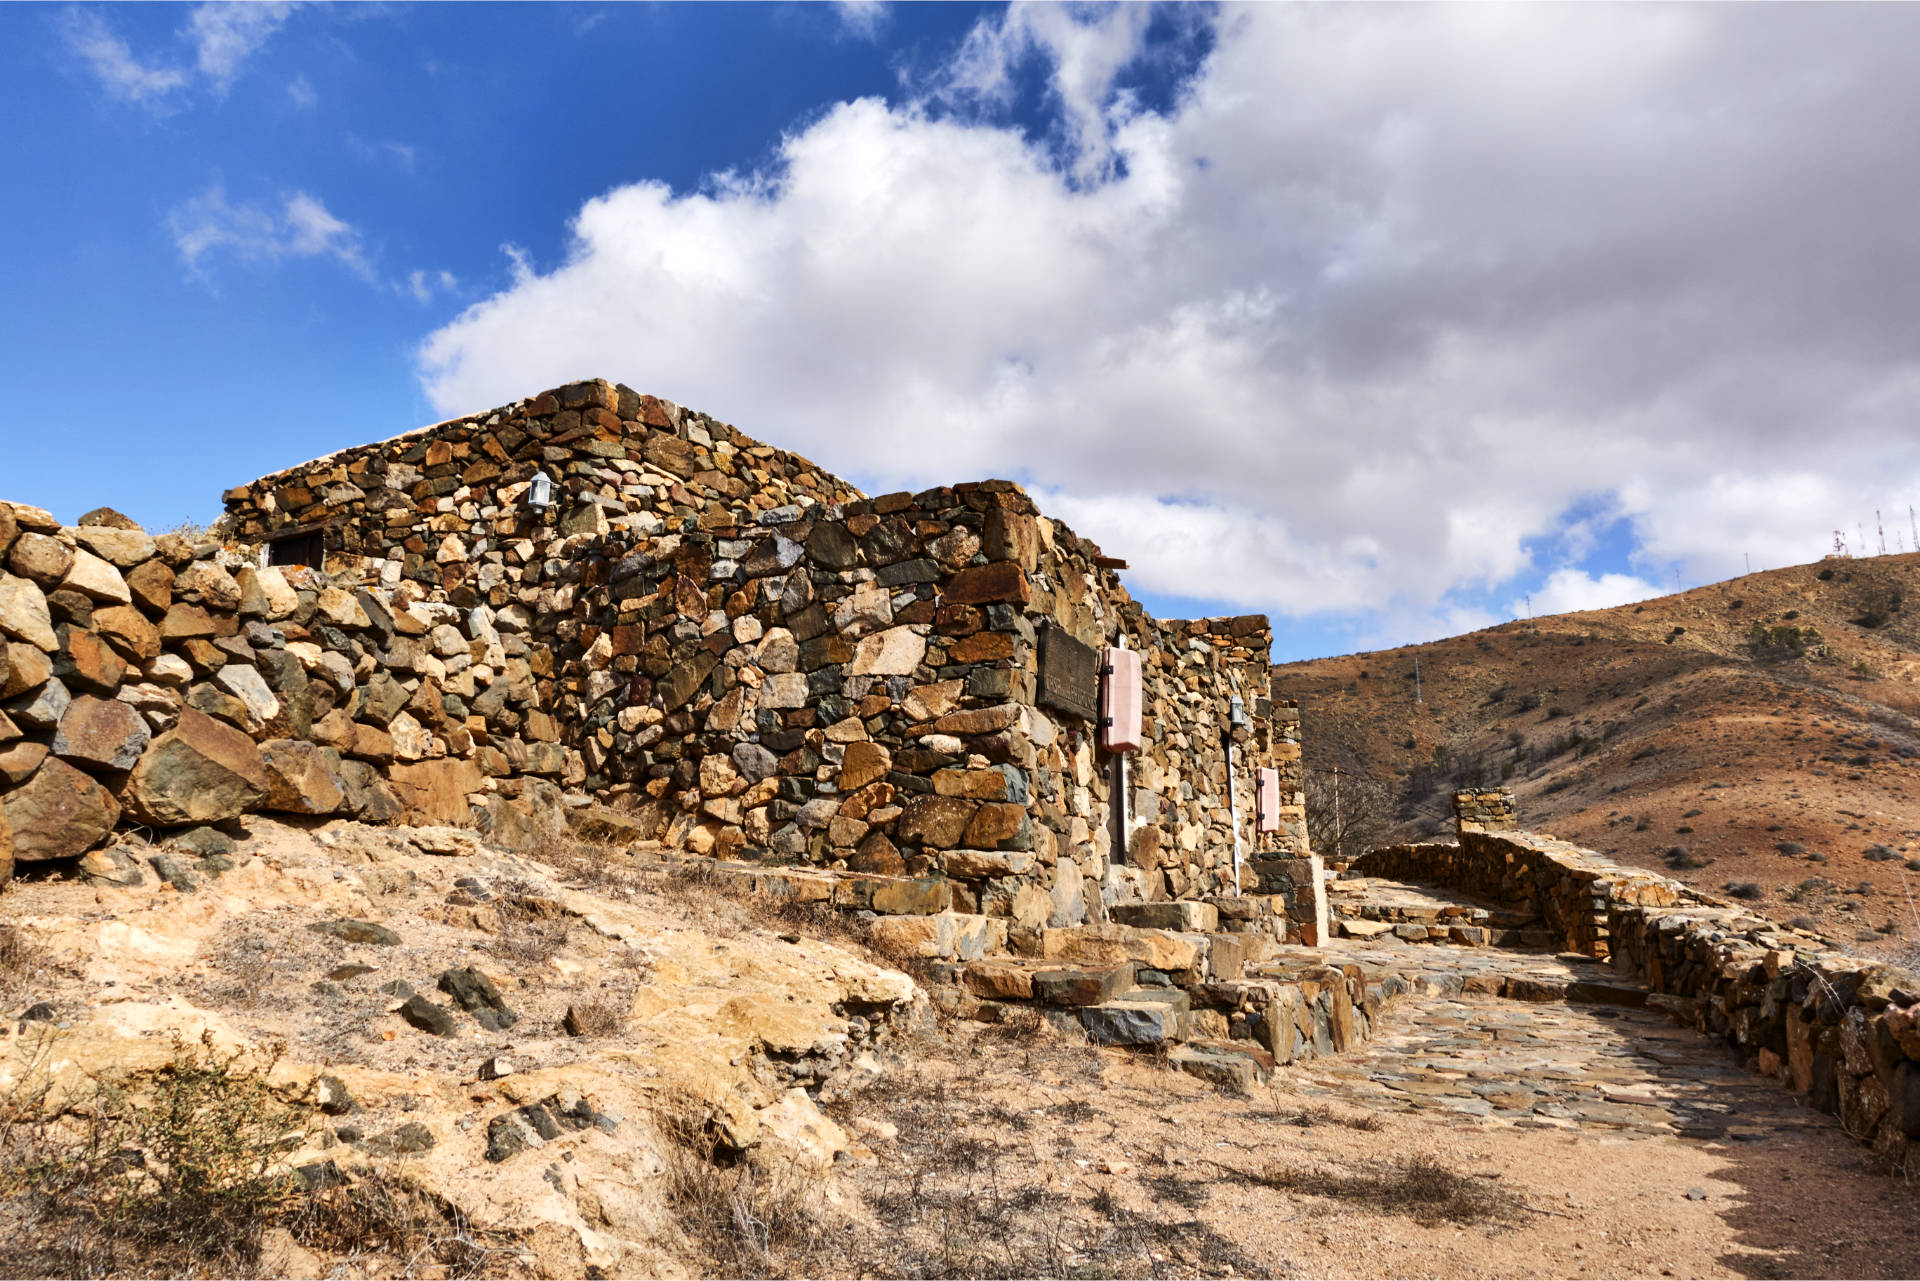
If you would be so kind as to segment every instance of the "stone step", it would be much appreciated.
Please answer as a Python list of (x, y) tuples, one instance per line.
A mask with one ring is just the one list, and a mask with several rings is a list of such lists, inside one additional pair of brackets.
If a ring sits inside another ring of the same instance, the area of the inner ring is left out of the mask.
[(1119, 999), (1123, 1001), (1157, 1003), (1166, 1005), (1179, 1013), (1188, 1013), (1192, 1008), (1191, 995), (1183, 989), (1157, 986), (1136, 986), (1123, 993)]
[(1130, 998), (1083, 1006), (1079, 1011), (1082, 1024), (1090, 1041), (1096, 1044), (1119, 1045), (1151, 1045), (1184, 1039), (1190, 1022), (1190, 1015), (1170, 1002), (1152, 999), (1134, 999)]
[(1031, 989), (1033, 998), (1046, 1004), (1060, 1006), (1092, 1006), (1111, 1001), (1134, 986), (1135, 966), (1129, 962), (1114, 966), (1075, 968), (1060, 967), (1037, 970), (1031, 976)]
[(1213, 933), (1219, 930), (1219, 909), (1211, 903), (1191, 900), (1174, 900), (1155, 902), (1117, 904), (1110, 909), (1111, 918), (1120, 924), (1134, 927), (1194, 933)]
[(877, 915), (869, 924), (870, 943), (883, 952), (934, 959), (969, 961), (1005, 953), (1007, 947), (1009, 918), (946, 911), (930, 915)]
[(1169, 1061), (1177, 1068), (1217, 1085), (1245, 1090), (1270, 1078), (1276, 1061), (1269, 1052), (1251, 1043), (1200, 1038), (1177, 1046), (1168, 1053)]

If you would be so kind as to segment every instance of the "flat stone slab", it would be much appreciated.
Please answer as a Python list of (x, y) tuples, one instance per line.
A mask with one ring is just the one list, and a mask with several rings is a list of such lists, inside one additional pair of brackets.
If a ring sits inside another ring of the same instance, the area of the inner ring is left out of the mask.
[(1535, 1004), (1472, 995), (1434, 1000), (1414, 998), (1392, 1003), (1376, 1022), (1372, 1040), (1351, 1053), (1300, 1065), (1289, 1072), (1288, 1086), (1383, 1112), (1431, 1112), (1465, 1125), (1569, 1128), (1607, 1133), (1620, 1142), (1662, 1135), (1714, 1142), (1733, 1142), (1731, 1120), (1763, 1130), (1835, 1122), (1805, 1110), (1782, 1085), (1747, 1071), (1728, 1050), (1654, 1009), (1574, 1004)]

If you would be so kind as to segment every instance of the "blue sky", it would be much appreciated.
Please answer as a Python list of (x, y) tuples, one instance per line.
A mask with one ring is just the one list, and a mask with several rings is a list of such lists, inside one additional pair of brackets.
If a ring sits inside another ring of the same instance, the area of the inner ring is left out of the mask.
[(1280, 659), (1418, 640), (1537, 612), (1611, 604), (1756, 568), (1811, 560), (1882, 509), (1894, 551), (1920, 486), (1916, 141), (1897, 125), (1920, 109), (1920, 11), (1909, 9), (865, 5), (463, 5), (0, 6), (0, 150), (17, 194), (2, 205), (0, 495), (74, 516), (108, 503), (157, 528), (215, 517), (221, 488), (319, 454), (584, 376), (609, 376), (706, 410), (879, 490), (1002, 474), (1131, 565), (1131, 586), (1159, 614), (1269, 612)]

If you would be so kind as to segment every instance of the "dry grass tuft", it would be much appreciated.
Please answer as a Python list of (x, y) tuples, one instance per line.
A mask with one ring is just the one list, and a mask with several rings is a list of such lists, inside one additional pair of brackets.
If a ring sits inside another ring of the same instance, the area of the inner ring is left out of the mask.
[(387, 1266), (371, 1274), (471, 1278), (514, 1271), (500, 1266), (518, 1261), (519, 1253), (497, 1234), (477, 1231), (453, 1205), (421, 1188), (413, 1179), (388, 1170), (375, 1170), (350, 1182), (329, 1180), (308, 1194), (285, 1220), (292, 1239), (307, 1249), (354, 1263), (385, 1261)]
[(577, 840), (562, 836), (546, 836), (524, 851), (528, 857), (551, 868), (568, 881), (602, 897), (630, 903), (646, 891), (648, 880), (630, 852), (618, 847)]
[(1273, 1091), (1272, 1112), (1261, 1118), (1301, 1128), (1311, 1128), (1318, 1125), (1333, 1125), (1364, 1132), (1376, 1132), (1384, 1128), (1385, 1123), (1377, 1114), (1363, 1111), (1344, 1116), (1336, 1113), (1329, 1105), (1319, 1104), (1308, 1107), (1288, 1106), (1283, 1104), (1277, 1091)]
[[(0, 1003), (10, 1007), (32, 996), (61, 969), (50, 952), (32, 940), (25, 932), (11, 925), (0, 924)], [(0, 1014), (16, 1014), (20, 1011), (0, 1008)]]
[(485, 945), (488, 951), (516, 973), (544, 970), (566, 945), (569, 937), (570, 924), (562, 909), (536, 885), (522, 880), (505, 880), (495, 886), (495, 934)]
[(1292, 1167), (1275, 1163), (1254, 1172), (1230, 1170), (1230, 1176), (1265, 1187), (1363, 1205), (1381, 1212), (1411, 1218), (1427, 1226), (1439, 1223), (1470, 1224), (1513, 1219), (1523, 1207), (1518, 1201), (1486, 1180), (1460, 1174), (1428, 1155), (1417, 1155), (1406, 1160), (1359, 1173)]
[(699, 1252), (709, 1274), (718, 1277), (749, 1277), (842, 1273), (820, 1182), (790, 1162), (772, 1162), (731, 1152), (721, 1141), (705, 1106), (689, 1096), (674, 1095), (662, 1102), (653, 1119), (660, 1136), (668, 1196), (683, 1231)]
[(609, 991), (604, 990), (570, 1003), (563, 1019), (563, 1029), (568, 1035), (576, 1037), (602, 1037), (618, 1035), (625, 1027), (631, 1016), (633, 994), (628, 988)]

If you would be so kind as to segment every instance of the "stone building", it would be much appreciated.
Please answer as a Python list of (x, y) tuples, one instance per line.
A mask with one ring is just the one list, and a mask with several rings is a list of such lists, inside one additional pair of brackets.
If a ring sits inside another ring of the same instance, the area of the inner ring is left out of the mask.
[[(436, 816), (504, 831), (560, 804), (599, 802), (627, 816), (632, 834), (723, 857), (919, 878), (944, 906), (1033, 927), (1106, 919), (1114, 906), (1182, 897), (1248, 901), (1230, 910), (1285, 913), (1296, 936), (1320, 937), (1326, 914), (1301, 808), (1298, 708), (1271, 700), (1265, 617), (1159, 621), (1130, 599), (1115, 571), (1124, 565), (1039, 512), (1019, 485), (999, 480), (870, 497), (804, 459), (756, 441), (709, 417), (596, 380), (332, 455), (227, 491), (221, 535), (247, 559), (355, 593), (346, 612), (303, 610), (300, 643), (347, 674), (312, 683), (317, 701), (274, 731), (396, 768), (435, 761)], [(1108, 646), (1141, 656), (1142, 746), (1129, 754), (1101, 748), (1098, 667)]]

